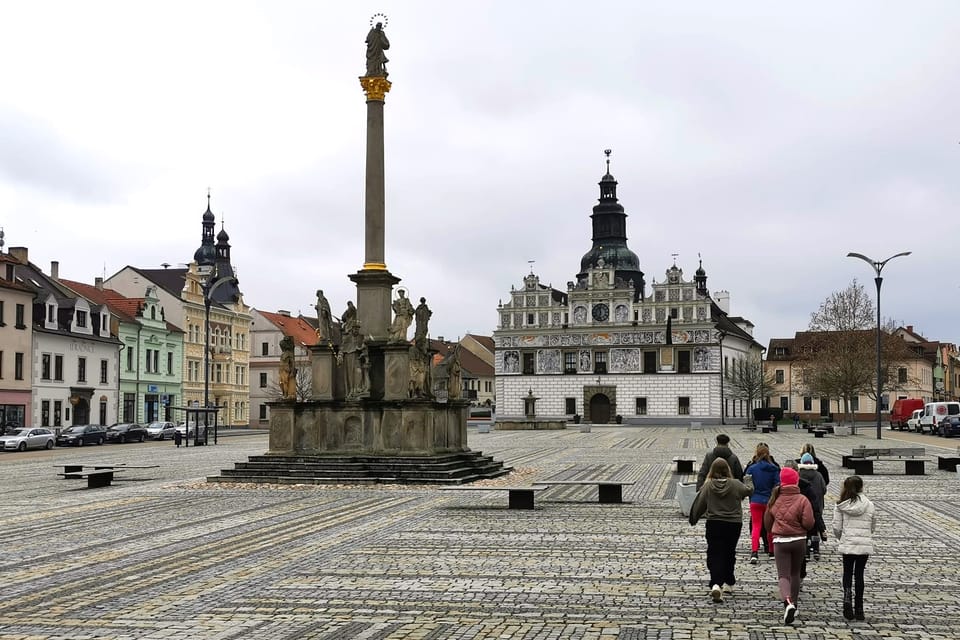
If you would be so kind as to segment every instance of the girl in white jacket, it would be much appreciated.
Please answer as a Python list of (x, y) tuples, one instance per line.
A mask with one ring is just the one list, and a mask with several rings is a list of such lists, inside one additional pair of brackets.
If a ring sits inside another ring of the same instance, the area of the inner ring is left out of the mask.
[(834, 510), (833, 521), (833, 532), (839, 543), (838, 548), (842, 555), (843, 561), (842, 585), (843, 589), (843, 616), (848, 620), (864, 620), (863, 602), (864, 586), (864, 570), (868, 557), (873, 551), (872, 535), (875, 528), (875, 506), (863, 493), (863, 481), (859, 476), (853, 475), (845, 479), (838, 502)]

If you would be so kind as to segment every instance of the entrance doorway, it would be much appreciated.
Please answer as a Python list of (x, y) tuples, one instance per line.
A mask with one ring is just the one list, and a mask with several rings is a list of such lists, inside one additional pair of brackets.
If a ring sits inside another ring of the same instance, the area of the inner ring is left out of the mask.
[(74, 407), (72, 425), (86, 425), (90, 423), (90, 408), (88, 400), (86, 398), (80, 397)]
[(590, 398), (590, 421), (594, 424), (606, 424), (610, 422), (611, 409), (610, 404), (610, 400), (608, 396), (601, 393), (597, 393)]

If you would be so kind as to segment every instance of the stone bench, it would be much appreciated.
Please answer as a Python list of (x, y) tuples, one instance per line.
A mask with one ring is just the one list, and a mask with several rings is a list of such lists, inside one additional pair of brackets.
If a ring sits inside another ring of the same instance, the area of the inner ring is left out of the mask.
[(693, 473), (695, 461), (697, 460), (678, 456), (672, 459), (672, 461), (676, 466), (676, 473)]
[(114, 478), (114, 474), (117, 470), (111, 468), (88, 471), (79, 471), (67, 472), (56, 474), (67, 479), (87, 479), (87, 488), (97, 488), (111, 485)]
[(521, 509), (530, 510), (535, 508), (534, 501), (535, 493), (547, 489), (547, 487), (542, 485), (520, 486), (478, 486), (458, 485), (438, 487), (442, 491), (508, 491), (508, 509)]
[(842, 459), (843, 467), (852, 469), (857, 475), (873, 475), (873, 462), (904, 462), (906, 475), (925, 475), (924, 463), (930, 461), (925, 455), (925, 447), (877, 448), (871, 448), (861, 447), (853, 449), (850, 455), (844, 455)]
[(536, 485), (550, 486), (555, 485), (598, 485), (599, 502), (606, 504), (618, 504), (623, 502), (622, 497), (622, 485), (633, 483), (615, 480), (594, 479), (572, 479), (568, 480), (550, 480), (536, 481)]
[(938, 456), (938, 470), (957, 471), (958, 464), (960, 464), (960, 457), (954, 456)]

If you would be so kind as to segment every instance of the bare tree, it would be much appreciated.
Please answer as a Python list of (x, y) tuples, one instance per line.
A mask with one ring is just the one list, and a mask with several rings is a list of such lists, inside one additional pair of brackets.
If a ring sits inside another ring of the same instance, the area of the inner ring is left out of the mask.
[(808, 327), (810, 331), (852, 331), (870, 328), (875, 325), (874, 314), (875, 307), (872, 300), (860, 283), (855, 278), (845, 290), (832, 292), (822, 304), (817, 311), (812, 313)]
[(754, 426), (753, 409), (755, 403), (770, 395), (776, 383), (775, 375), (771, 373), (765, 373), (763, 362), (759, 356), (753, 356), (734, 361), (734, 365), (726, 372), (725, 385), (726, 390), (725, 395), (737, 399), (745, 401), (749, 407), (748, 416), (748, 426)]

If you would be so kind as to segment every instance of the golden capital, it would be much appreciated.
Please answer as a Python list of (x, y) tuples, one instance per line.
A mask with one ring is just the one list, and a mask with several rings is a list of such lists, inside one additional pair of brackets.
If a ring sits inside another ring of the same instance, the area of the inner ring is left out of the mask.
[(368, 101), (374, 100), (379, 101), (383, 101), (386, 93), (391, 89), (391, 82), (388, 81), (385, 76), (364, 76), (359, 78), (362, 87), (366, 95)]
[(369, 270), (386, 271), (387, 269), (385, 263), (371, 262), (365, 262), (363, 266), (363, 270)]

